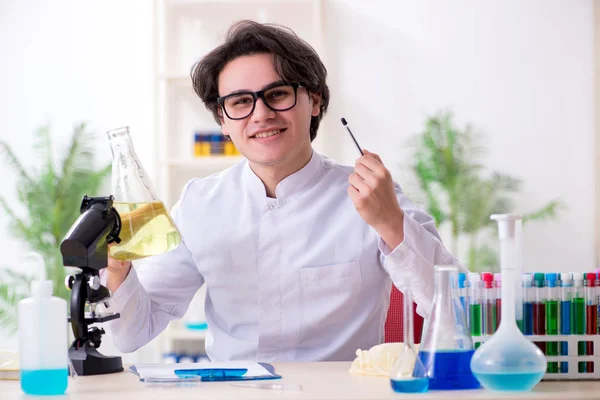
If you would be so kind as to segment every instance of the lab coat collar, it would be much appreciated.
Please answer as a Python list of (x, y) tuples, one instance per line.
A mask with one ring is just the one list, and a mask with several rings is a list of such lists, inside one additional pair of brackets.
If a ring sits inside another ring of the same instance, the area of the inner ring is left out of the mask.
[[(276, 198), (280, 199), (288, 197), (300, 192), (309, 186), (315, 183), (319, 174), (323, 168), (324, 162), (322, 156), (313, 150), (311, 158), (305, 166), (296, 172), (283, 179), (276, 187)], [(266, 197), (266, 191), (263, 183), (250, 167), (247, 159), (244, 166), (244, 180), (253, 197), (264, 200)]]

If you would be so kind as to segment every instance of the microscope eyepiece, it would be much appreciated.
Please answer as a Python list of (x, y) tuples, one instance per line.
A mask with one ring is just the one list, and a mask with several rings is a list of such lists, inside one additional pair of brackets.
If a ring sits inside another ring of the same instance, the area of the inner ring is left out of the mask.
[(112, 242), (120, 242), (119, 234), (121, 227), (120, 215), (113, 207), (114, 196), (102, 197), (88, 197), (87, 195), (83, 197), (80, 209), (81, 214), (67, 233), (61, 244), (60, 248), (63, 259), (63, 265), (82, 268), (89, 268), (97, 270), (106, 268), (108, 260), (108, 244)]

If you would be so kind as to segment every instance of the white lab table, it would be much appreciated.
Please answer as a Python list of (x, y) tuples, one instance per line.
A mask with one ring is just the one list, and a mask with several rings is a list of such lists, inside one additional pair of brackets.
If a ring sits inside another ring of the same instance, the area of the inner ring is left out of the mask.
[[(399, 394), (392, 391), (387, 378), (355, 376), (348, 374), (350, 362), (279, 362), (273, 364), (276, 372), (284, 378), (272, 382), (299, 384), (303, 386), (303, 391), (279, 391), (232, 387), (231, 382), (203, 382), (197, 387), (186, 388), (178, 387), (146, 387), (134, 374), (127, 372), (103, 375), (70, 378), (66, 396), (42, 397), (36, 398), (75, 400), (103, 400), (214, 399), (333, 399), (337, 400), (352, 399), (495, 399), (600, 399), (600, 381), (542, 382), (535, 387), (533, 392), (516, 394), (494, 393), (482, 389), (465, 391), (432, 391), (421, 394)], [(23, 395), (18, 381), (0, 381), (0, 400), (30, 400), (34, 398)]]

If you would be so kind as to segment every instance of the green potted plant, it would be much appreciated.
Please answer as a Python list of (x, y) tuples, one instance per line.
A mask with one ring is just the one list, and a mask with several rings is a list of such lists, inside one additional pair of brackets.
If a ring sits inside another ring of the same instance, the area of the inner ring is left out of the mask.
[[(111, 165), (95, 168), (93, 136), (87, 132), (85, 123), (80, 123), (75, 127), (68, 145), (57, 164), (53, 155), (49, 124), (40, 128), (35, 133), (34, 150), (41, 164), (36, 168), (26, 168), (13, 151), (6, 141), (0, 141), (0, 150), (7, 164), (18, 175), (17, 195), (24, 212), (20, 214), (8, 202), (4, 197), (0, 197), (0, 205), (8, 219), (10, 229), (15, 238), (23, 240), (31, 250), (40, 254), (46, 261), (46, 276), (54, 282), (54, 295), (67, 299), (71, 296), (64, 284), (66, 274), (59, 248), (61, 241), (74, 221), (78, 218), (81, 201), (83, 194), (95, 196), (111, 170)], [(16, 303), (28, 293), (31, 279), (36, 271), (21, 271), (5, 267), (0, 269), (0, 325), (12, 333), (16, 328)]]
[[(481, 136), (474, 133), (472, 128), (468, 125), (462, 130), (454, 126), (451, 112), (440, 112), (427, 118), (424, 131), (415, 137), (411, 147), (414, 151), (411, 169), (425, 198), (426, 208), (438, 226), (449, 223), (451, 232), (451, 252), (458, 254), (460, 240), (466, 240), (468, 244), (467, 255), (463, 261), (471, 271), (498, 271), (498, 258), (496, 252), (486, 244), (486, 236), (494, 233), (495, 223), (488, 218), (495, 213), (507, 213), (514, 210), (514, 203), (510, 196), (520, 191), (521, 182), (517, 177), (486, 169), (480, 161), (486, 150), (481, 144)], [(563, 204), (557, 200), (553, 200), (534, 211), (524, 215), (524, 222), (554, 218)]]

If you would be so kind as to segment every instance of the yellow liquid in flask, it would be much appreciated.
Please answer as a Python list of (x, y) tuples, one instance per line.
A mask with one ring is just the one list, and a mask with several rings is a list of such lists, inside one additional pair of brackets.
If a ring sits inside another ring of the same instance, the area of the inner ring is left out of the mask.
[(180, 234), (162, 202), (138, 203), (130, 203), (116, 202), (112, 205), (120, 215), (122, 226), (119, 236), (121, 240), (120, 244), (115, 243), (109, 247), (109, 251), (112, 258), (123, 261), (129, 261), (159, 254), (172, 250), (179, 245), (181, 241)]

